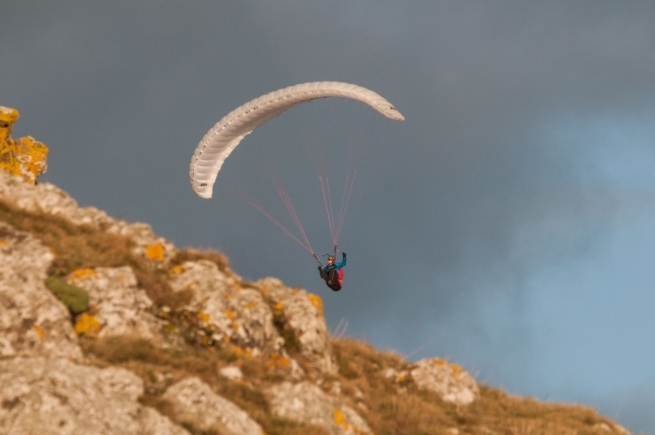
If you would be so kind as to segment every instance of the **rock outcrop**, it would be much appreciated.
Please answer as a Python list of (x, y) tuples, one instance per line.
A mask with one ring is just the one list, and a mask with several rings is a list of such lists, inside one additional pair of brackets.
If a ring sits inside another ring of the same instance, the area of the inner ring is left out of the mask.
[(30, 184), (35, 184), (39, 176), (47, 171), (47, 161), (48, 148), (42, 143), (30, 136), (17, 139), (10, 138), (13, 125), (19, 118), (19, 114), (16, 109), (0, 106), (0, 169), (21, 177)]
[(457, 364), (450, 363), (440, 358), (426, 358), (415, 363), (407, 364), (403, 370), (397, 370), (393, 368), (387, 368), (383, 370), (382, 375), (400, 386), (407, 385), (410, 381), (420, 389), (436, 393), (443, 401), (459, 405), (469, 405), (480, 396), (479, 387), (473, 378)]
[(171, 403), (176, 420), (190, 424), (199, 431), (212, 431), (225, 435), (265, 435), (258, 423), (249, 417), (247, 413), (228, 400), (214, 393), (210, 387), (199, 379), (194, 377), (185, 379), (171, 386), (163, 396), (163, 399)]
[(274, 309), (284, 331), (289, 331), (286, 341), (293, 341), (293, 345), (298, 347), (301, 354), (311, 362), (314, 369), (323, 374), (336, 374), (337, 370), (332, 354), (329, 334), (324, 317), (322, 301), (318, 295), (312, 294), (298, 288), (289, 289), (280, 280), (273, 278), (266, 278), (255, 283), (261, 292), (272, 300), (274, 304)]
[(91, 433), (114, 434), (189, 435), (186, 431), (152, 409), (139, 404), (137, 400), (143, 393), (143, 384), (140, 378), (127, 370), (112, 368), (100, 369), (89, 366), (76, 364), (64, 358), (37, 358), (16, 358), (0, 361), (0, 402), (0, 433), (13, 434), (50, 434), (54, 435)]
[(200, 314), (199, 319), (203, 324), (205, 330), (211, 332), (210, 340), (219, 343), (231, 344), (247, 351), (254, 356), (265, 354), (278, 353), (282, 350), (284, 343), (273, 323), (273, 313), (260, 292), (255, 289), (242, 286), (238, 277), (221, 272), (215, 263), (205, 260), (194, 262), (186, 262), (171, 269), (169, 275), (172, 288), (177, 291), (191, 291), (192, 297), (189, 308)]
[(54, 257), (53, 253), (38, 240), (28, 233), (19, 231), (0, 220), (0, 356), (5, 357), (31, 356), (64, 357), (78, 360), (83, 356), (77, 342), (77, 337), (72, 327), (70, 313), (46, 287), (44, 282), (47, 275), (47, 270)]
[[(165, 322), (154, 315), (153, 302), (148, 298), (144, 291), (137, 286), (137, 280), (131, 268), (126, 266), (116, 268), (108, 268), (102, 267), (91, 269), (80, 269), (74, 271), (67, 277), (66, 281), (87, 291), (91, 307), (94, 312), (93, 317), (98, 324), (98, 332), (94, 335), (98, 337), (119, 336), (126, 336), (137, 337), (149, 340), (160, 345), (163, 340), (162, 328)], [(78, 332), (88, 331), (77, 322), (77, 328)]]
[(55, 216), (63, 217), (75, 225), (85, 225), (116, 235), (128, 237), (135, 245), (133, 253), (147, 260), (155, 267), (166, 267), (177, 251), (171, 242), (162, 237), (155, 235), (150, 226), (144, 223), (132, 223), (108, 216), (105, 212), (93, 207), (79, 207), (78, 203), (64, 191), (49, 183), (42, 183), (35, 185), (28, 184), (21, 178), (0, 169), (0, 197), (8, 201), (23, 210), (33, 212), (42, 212)]
[(266, 392), (270, 402), (271, 412), (276, 416), (323, 427), (332, 435), (360, 435), (373, 434), (366, 423), (357, 412), (340, 400), (325, 393), (317, 386), (308, 382), (295, 383), (285, 382), (269, 388)]
[(467, 405), (473, 402), (479, 395), (479, 389), (477, 384), (473, 378), (464, 370), (456, 364), (449, 363), (441, 358), (430, 358), (418, 361), (413, 367), (410, 372), (412, 378), (419, 388), (435, 392), (446, 402), (453, 403), (457, 405)]

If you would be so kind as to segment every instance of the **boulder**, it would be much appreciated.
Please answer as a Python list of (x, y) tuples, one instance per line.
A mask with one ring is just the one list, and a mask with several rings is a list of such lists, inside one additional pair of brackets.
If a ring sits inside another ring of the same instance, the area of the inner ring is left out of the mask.
[(19, 231), (4, 222), (0, 222), (0, 290), (0, 356), (6, 357), (25, 356), (58, 356), (79, 359), (83, 356), (70, 320), (71, 316), (68, 310), (45, 285), (47, 270), (54, 257), (51, 251), (29, 233)]
[(322, 426), (332, 435), (359, 435), (372, 434), (371, 430), (357, 412), (337, 398), (326, 394), (317, 386), (309, 382), (303, 382), (295, 384), (288, 382), (283, 382), (267, 389), (265, 393), (269, 402), (269, 406), (272, 414), (279, 417), (307, 424)]
[(189, 308), (197, 312), (200, 321), (210, 326), (215, 341), (229, 343), (246, 350), (254, 356), (282, 352), (284, 342), (278, 333), (273, 323), (273, 313), (260, 292), (253, 288), (242, 287), (238, 276), (221, 272), (216, 264), (207, 260), (187, 261), (171, 270), (169, 282), (175, 291), (191, 291), (193, 296)]
[(162, 398), (172, 404), (174, 419), (192, 425), (194, 429), (207, 432), (211, 431), (225, 435), (265, 435), (258, 423), (248, 416), (246, 412), (230, 401), (214, 393), (209, 385), (194, 377), (185, 379), (169, 387)]
[(410, 371), (411, 377), (419, 388), (431, 391), (437, 393), (444, 401), (453, 403), (459, 405), (467, 405), (473, 402), (479, 395), (479, 389), (474, 379), (464, 370), (456, 364), (452, 364), (440, 358), (428, 358), (417, 362)]
[(309, 293), (297, 287), (292, 288), (286, 287), (279, 279), (269, 277), (258, 281), (255, 285), (268, 297), (273, 301), (276, 314), (283, 324), (282, 328), (288, 328), (297, 344), (300, 352), (313, 366), (320, 374), (336, 374), (338, 369), (333, 356), (328, 329), (324, 317), (322, 301), (318, 295)]
[(153, 409), (140, 405), (138, 399), (143, 393), (143, 384), (140, 378), (127, 370), (115, 368), (102, 369), (76, 364), (64, 358), (13, 358), (0, 361), (0, 402), (0, 433), (15, 434), (82, 434), (189, 435), (186, 430), (176, 425)]
[(89, 302), (94, 312), (93, 316), (99, 325), (98, 337), (119, 336), (127, 336), (143, 338), (160, 344), (163, 340), (162, 329), (165, 323), (153, 314), (153, 304), (144, 291), (137, 286), (137, 280), (132, 270), (129, 266), (114, 268), (99, 267), (92, 269), (81, 269), (74, 271), (66, 277), (66, 281), (87, 291), (89, 295)]

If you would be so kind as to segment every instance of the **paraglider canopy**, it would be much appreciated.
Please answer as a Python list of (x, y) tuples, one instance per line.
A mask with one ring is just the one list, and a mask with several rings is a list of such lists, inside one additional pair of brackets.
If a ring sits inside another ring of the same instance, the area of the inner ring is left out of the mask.
[(356, 85), (339, 82), (311, 82), (292, 86), (272, 92), (257, 98), (235, 109), (224, 117), (209, 130), (198, 145), (191, 160), (190, 169), (190, 181), (195, 193), (202, 198), (212, 198), (213, 186), (223, 163), (244, 137), (263, 124), (294, 106), (320, 98), (333, 97), (349, 98), (363, 102), (390, 119), (403, 121), (404, 117), (395, 107), (380, 95), (368, 89)]

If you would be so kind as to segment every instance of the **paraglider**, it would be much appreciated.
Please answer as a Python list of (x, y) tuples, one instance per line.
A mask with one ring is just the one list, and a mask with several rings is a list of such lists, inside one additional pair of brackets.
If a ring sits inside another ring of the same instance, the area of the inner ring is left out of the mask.
[[(258, 127), (293, 107), (319, 98), (340, 97), (357, 100), (366, 104), (392, 120), (403, 121), (404, 117), (393, 105), (377, 93), (363, 87), (346, 83), (325, 81), (327, 82), (311, 82), (288, 87), (261, 96), (235, 109), (221, 119), (207, 132), (198, 145), (191, 160), (189, 175), (193, 190), (199, 197), (207, 199), (212, 197), (214, 184), (218, 174), (226, 159), (245, 137)], [(345, 253), (342, 262), (334, 264), (334, 259), (324, 268), (312, 248), (296, 216), (292, 216), (302, 234), (304, 242), (287, 232), (293, 239), (310, 252), (320, 265), (322, 278), (325, 272), (327, 286), (336, 291), (341, 289), (343, 273), (341, 269), (346, 263)], [(257, 204), (252, 204), (281, 228), (285, 228)], [(282, 198), (291, 215), (296, 215), (287, 196)], [(334, 233), (330, 216), (327, 217), (330, 223), (336, 253), (337, 238)], [(337, 278), (341, 272), (341, 279)], [(329, 208), (326, 201), (326, 210)]]
[(326, 267), (318, 266), (319, 273), (322, 279), (326, 282), (327, 286), (334, 291), (338, 291), (342, 289), (343, 273), (342, 268), (347, 264), (347, 257), (345, 252), (342, 252), (342, 262), (335, 263), (335, 255), (329, 255), (327, 261)]

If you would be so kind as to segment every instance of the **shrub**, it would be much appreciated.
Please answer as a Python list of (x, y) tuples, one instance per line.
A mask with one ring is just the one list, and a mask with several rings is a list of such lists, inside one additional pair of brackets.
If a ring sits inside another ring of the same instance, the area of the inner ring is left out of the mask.
[(48, 277), (46, 280), (46, 285), (61, 302), (64, 303), (73, 314), (79, 314), (87, 310), (89, 306), (89, 298), (88, 293), (84, 290), (69, 284), (56, 277)]

